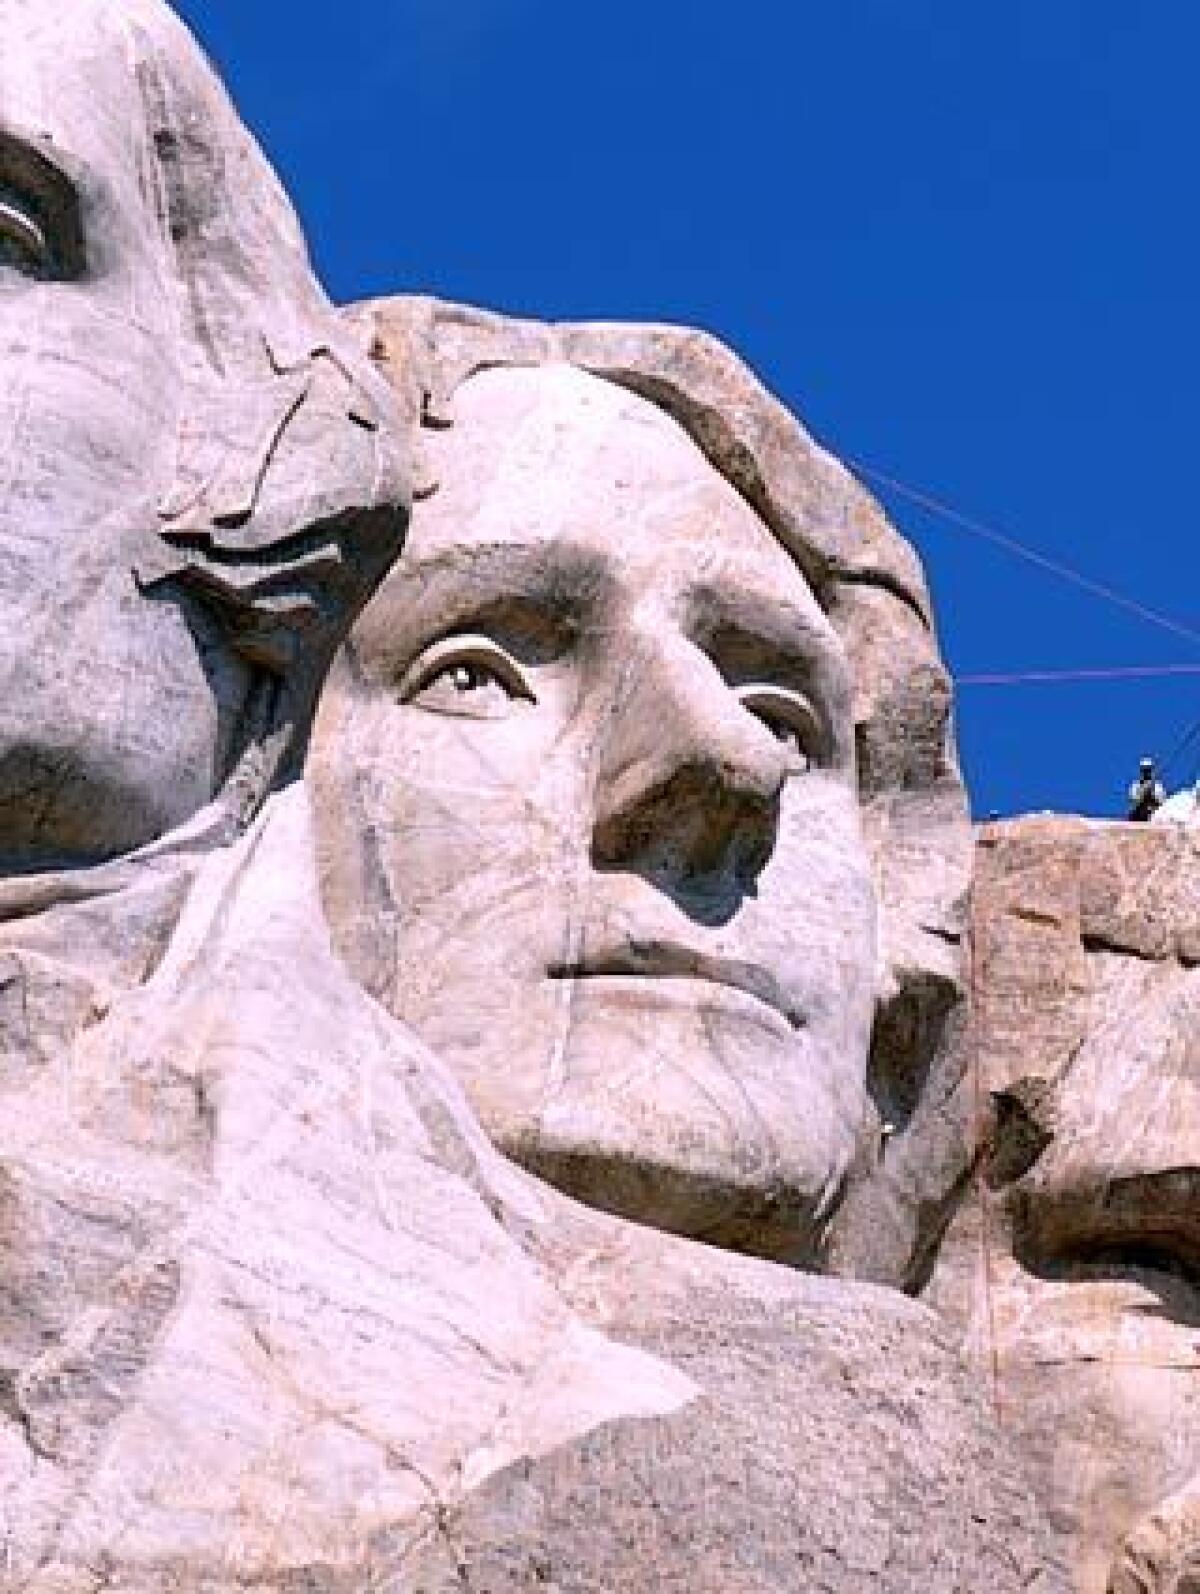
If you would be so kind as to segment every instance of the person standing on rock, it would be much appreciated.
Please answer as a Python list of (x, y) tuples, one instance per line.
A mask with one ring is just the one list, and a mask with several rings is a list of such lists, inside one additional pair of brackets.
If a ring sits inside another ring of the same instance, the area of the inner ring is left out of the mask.
[(1149, 822), (1166, 799), (1166, 790), (1156, 776), (1153, 759), (1146, 757), (1140, 761), (1138, 777), (1129, 788), (1127, 818), (1134, 822)]

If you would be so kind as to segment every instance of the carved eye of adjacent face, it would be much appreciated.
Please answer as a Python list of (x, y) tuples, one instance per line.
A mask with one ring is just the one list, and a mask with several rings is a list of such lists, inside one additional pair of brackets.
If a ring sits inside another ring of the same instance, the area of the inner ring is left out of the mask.
[(536, 703), (536, 696), (521, 665), (495, 641), (483, 635), (450, 636), (426, 649), (405, 672), (398, 689), (399, 702), (435, 713), (477, 719), (500, 719), (506, 717), (519, 702)]
[(54, 264), (53, 253), (44, 229), (33, 208), (14, 195), (0, 192), (0, 269), (7, 267), (40, 279), (51, 275)]
[(0, 277), (14, 273), (33, 281), (70, 283), (84, 280), (88, 271), (82, 180), (68, 173), (62, 153), (28, 140), (0, 125)]
[(810, 701), (800, 693), (768, 683), (749, 683), (737, 687), (736, 694), (745, 709), (756, 716), (788, 751), (789, 774), (802, 774), (825, 762), (827, 738), (821, 716)]

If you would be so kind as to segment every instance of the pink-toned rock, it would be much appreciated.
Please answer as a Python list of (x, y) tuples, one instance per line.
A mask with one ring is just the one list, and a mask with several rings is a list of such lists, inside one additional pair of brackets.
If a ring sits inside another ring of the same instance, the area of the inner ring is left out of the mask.
[(1193, 1498), (1200, 1467), (1200, 1308), (1200, 970), (1194, 967), (1200, 918), (1200, 839), (1192, 829), (1041, 817), (985, 827), (979, 839), (972, 922), (973, 1084), (985, 1145), (978, 1185), (953, 1226), (929, 1298), (965, 1324), (967, 1342), (1007, 1427), (1033, 1462), (1038, 1489), (1067, 1541), (1081, 1594), (1103, 1594), (1111, 1574), (1120, 1590), (1181, 1590), (1200, 1543)]

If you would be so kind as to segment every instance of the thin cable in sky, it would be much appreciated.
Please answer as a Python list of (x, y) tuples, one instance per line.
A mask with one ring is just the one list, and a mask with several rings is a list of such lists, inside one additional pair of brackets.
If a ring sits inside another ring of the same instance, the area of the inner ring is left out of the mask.
[(1185, 751), (1193, 744), (1200, 732), (1200, 720), (1196, 720), (1190, 726), (1175, 745), (1161, 765), (1161, 773), (1165, 775), (1175, 767)]
[(1108, 586), (1057, 560), (1043, 554), (1001, 531), (966, 515), (922, 490), (911, 487), (884, 473), (851, 458), (845, 461), (857, 473), (911, 501), (927, 511), (1073, 585), (1097, 598), (1119, 607), (1149, 623), (1195, 643), (1200, 643), (1200, 632), (1181, 621), (1156, 611), (1138, 600)]
[(1200, 676), (1200, 664), (1169, 664), (1162, 665), (1129, 666), (1002, 672), (968, 673), (956, 675), (954, 681), (956, 686), (1001, 686), (1037, 683), (1072, 683), (1188, 676)]

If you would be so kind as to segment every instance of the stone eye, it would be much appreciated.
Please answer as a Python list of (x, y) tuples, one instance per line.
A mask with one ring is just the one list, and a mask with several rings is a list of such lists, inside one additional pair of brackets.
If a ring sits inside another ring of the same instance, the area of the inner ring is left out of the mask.
[(803, 774), (824, 762), (825, 733), (820, 715), (808, 699), (801, 694), (781, 687), (756, 683), (740, 687), (737, 694), (744, 708), (756, 716), (788, 751), (789, 774)]
[(458, 692), (465, 693), (481, 690), (491, 678), (482, 666), (474, 662), (456, 664), (449, 672), (451, 681)]
[(504, 718), (518, 702), (536, 703), (536, 697), (521, 666), (508, 652), (490, 638), (479, 636), (445, 638), (424, 651), (406, 672), (398, 691), (399, 701), (433, 712), (476, 718)]
[(0, 194), (0, 268), (9, 267), (30, 276), (41, 278), (51, 275), (53, 267), (53, 254), (43, 227), (31, 210), (12, 197)]

